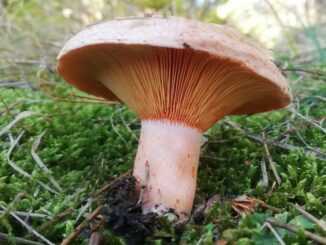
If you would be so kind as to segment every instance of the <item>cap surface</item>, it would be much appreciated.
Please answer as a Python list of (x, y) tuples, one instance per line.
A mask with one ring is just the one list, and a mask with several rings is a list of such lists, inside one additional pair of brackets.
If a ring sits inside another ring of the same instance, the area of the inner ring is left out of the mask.
[[(121, 101), (127, 104), (141, 118), (157, 117), (153, 111), (150, 117), (143, 114), (134, 105), (142, 95), (139, 93), (146, 92), (144, 96), (154, 90), (144, 92), (144, 87), (153, 82), (147, 80), (159, 80), (158, 86), (162, 88), (162, 92), (156, 91), (155, 97), (160, 101), (160, 115), (165, 111), (185, 103), (186, 99), (182, 99), (177, 103), (168, 103), (163, 97), (169, 94), (171, 98), (172, 87), (177, 86), (187, 97), (193, 89), (203, 89), (200, 96), (197, 92), (198, 101), (201, 95), (205, 101), (205, 91), (209, 91), (210, 102), (227, 92), (227, 97), (234, 96), (230, 93), (234, 90), (237, 98), (231, 106), (222, 105), (214, 120), (218, 119), (226, 114), (245, 114), (261, 112), (284, 107), (289, 104), (291, 97), (286, 80), (272, 61), (268, 53), (253, 40), (238, 33), (229, 27), (220, 25), (205, 23), (178, 17), (164, 17), (136, 18), (110, 21), (90, 26), (79, 32), (68, 41), (61, 51), (58, 57), (58, 71), (65, 80), (81, 90), (114, 101)], [(139, 95), (133, 101), (126, 96), (134, 96)], [(199, 127), (205, 129), (211, 122)], [(185, 74), (191, 72), (193, 76), (189, 78)], [(169, 70), (168, 75), (164, 73), (162, 69)], [(243, 95), (238, 91), (245, 87)], [(180, 81), (186, 79), (195, 81)], [(198, 124), (199, 117), (194, 125)], [(179, 72), (183, 75), (181, 80)]]

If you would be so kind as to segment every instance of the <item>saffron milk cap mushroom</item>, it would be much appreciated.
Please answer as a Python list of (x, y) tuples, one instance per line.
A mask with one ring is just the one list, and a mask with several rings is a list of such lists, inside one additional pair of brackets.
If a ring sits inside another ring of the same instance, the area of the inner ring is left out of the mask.
[(286, 107), (291, 102), (291, 96), (286, 79), (272, 61), (268, 53), (252, 39), (238, 33), (229, 27), (215, 24), (204, 23), (179, 17), (145, 17), (110, 21), (90, 26), (76, 34), (68, 41), (59, 54), (57, 68), (60, 75), (68, 82), (82, 91), (113, 101), (122, 102), (132, 110), (141, 121), (141, 131), (138, 149), (134, 165), (133, 174), (140, 184), (145, 186), (142, 197), (143, 212), (153, 211), (158, 205), (168, 208), (173, 208), (178, 214), (191, 212), (194, 200), (202, 134), (225, 115), (258, 113)]

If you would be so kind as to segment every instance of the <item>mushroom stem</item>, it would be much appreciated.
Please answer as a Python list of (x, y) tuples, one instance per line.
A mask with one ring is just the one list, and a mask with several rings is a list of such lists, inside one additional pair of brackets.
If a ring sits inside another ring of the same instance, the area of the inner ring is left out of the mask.
[(142, 199), (144, 213), (155, 211), (160, 204), (165, 208), (173, 208), (177, 214), (190, 214), (193, 205), (196, 187), (196, 182), (201, 143), (202, 133), (197, 129), (189, 127), (183, 124), (165, 120), (143, 120), (142, 123), (140, 140), (136, 157), (133, 174), (139, 183), (138, 188), (143, 188)]

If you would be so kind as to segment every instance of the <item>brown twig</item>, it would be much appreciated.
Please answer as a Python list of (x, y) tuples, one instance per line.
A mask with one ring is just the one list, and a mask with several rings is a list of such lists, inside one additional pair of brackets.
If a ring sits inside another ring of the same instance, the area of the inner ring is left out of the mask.
[(102, 235), (98, 232), (97, 233), (97, 229), (105, 223), (105, 220), (103, 216), (99, 215), (100, 220), (95, 224), (90, 224), (89, 239), (89, 241), (88, 245), (100, 245), (102, 243), (103, 239)]
[(212, 196), (212, 197), (198, 205), (190, 216), (185, 215), (180, 217), (178, 223), (182, 226), (186, 225), (190, 220), (195, 220), (199, 217), (201, 218), (205, 218), (210, 221), (214, 224), (218, 224), (219, 222), (219, 220), (209, 214), (210, 210), (218, 203), (220, 203), (222, 202), (221, 198), (219, 194), (216, 194)]
[(102, 226), (105, 222), (105, 220), (103, 216), (99, 215), (100, 220), (94, 225), (92, 225), (89, 233), (92, 234), (92, 233), (96, 232), (97, 229)]
[(88, 245), (98, 245), (102, 243), (103, 239), (102, 235), (98, 232), (93, 232), (90, 237), (90, 239)]
[(67, 245), (71, 243), (87, 226), (89, 222), (95, 218), (101, 211), (103, 207), (103, 205), (100, 205), (90, 214), (86, 217), (86, 219), (82, 222), (75, 228), (71, 234), (62, 241), (61, 245)]
[[(280, 223), (274, 219), (270, 218), (267, 218), (266, 221), (272, 225), (276, 227), (282, 228), (297, 234), (300, 233), (300, 230), (297, 228), (293, 226), (286, 224)], [(322, 244), (326, 245), (326, 237), (322, 237), (311, 232), (307, 231), (304, 230), (303, 232), (304, 236), (305, 236), (310, 239), (321, 244)]]
[(117, 178), (115, 179), (111, 182), (95, 192), (93, 195), (93, 197), (96, 197), (107, 191), (112, 185), (123, 178), (131, 175), (132, 171), (132, 169), (130, 169), (124, 173)]
[(281, 213), (282, 211), (281, 209), (274, 207), (265, 203), (266, 202), (261, 202), (259, 205), (264, 208), (268, 209), (276, 213)]

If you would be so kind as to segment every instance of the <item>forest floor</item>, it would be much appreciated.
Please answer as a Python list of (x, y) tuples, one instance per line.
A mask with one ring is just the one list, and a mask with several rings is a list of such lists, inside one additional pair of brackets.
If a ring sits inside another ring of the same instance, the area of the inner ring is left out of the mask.
[[(313, 241), (326, 244), (326, 135), (325, 122), (326, 108), (325, 63), (316, 63), (307, 67), (294, 65), (283, 57), (281, 66), (288, 77), (294, 96), (293, 104), (289, 108), (259, 115), (225, 117), (205, 134), (206, 143), (202, 147), (194, 212), (191, 218), (182, 224), (171, 221), (171, 215), (156, 220), (150, 231), (142, 226), (146, 221), (139, 221), (145, 234), (144, 238), (148, 244), (214, 244), (217, 240), (219, 244), (267, 244), (292, 243), (303, 244)], [(138, 142), (140, 123), (128, 109), (120, 105), (108, 105), (99, 101), (87, 99), (53, 75), (54, 82), (43, 82), (40, 89), (32, 89), (28, 86), (19, 88), (10, 80), (6, 85), (0, 84), (0, 240), (12, 244), (56, 244), (75, 233), (71, 244), (86, 244), (100, 234), (107, 244), (135, 243), (127, 232), (118, 232), (106, 229), (105, 211), (110, 197), (110, 188), (99, 190), (132, 168)], [(118, 179), (113, 186), (125, 181), (130, 186), (130, 178)], [(74, 230), (81, 223), (79, 231)]]

